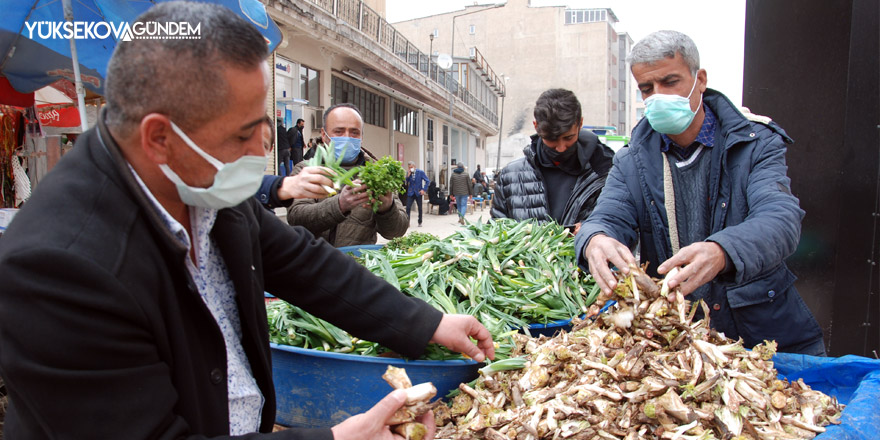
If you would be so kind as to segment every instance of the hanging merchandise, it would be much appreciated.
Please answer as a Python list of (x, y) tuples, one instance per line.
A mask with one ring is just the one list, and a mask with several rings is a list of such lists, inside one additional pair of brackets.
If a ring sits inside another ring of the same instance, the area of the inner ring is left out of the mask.
[(0, 118), (0, 208), (12, 208), (15, 204), (13, 166), (12, 165), (13, 155), (16, 147), (15, 140), (15, 121), (11, 114), (5, 113)]
[(27, 135), (33, 138), (40, 137), (44, 136), (38, 113), (36, 107), (28, 107), (25, 111), (25, 116), (27, 120)]
[(14, 207), (18, 208), (24, 202), (31, 196), (31, 186), (29, 177), (21, 164), (21, 160), (17, 157), (13, 157), (11, 161), (12, 165), (14, 181), (14, 193), (15, 203)]

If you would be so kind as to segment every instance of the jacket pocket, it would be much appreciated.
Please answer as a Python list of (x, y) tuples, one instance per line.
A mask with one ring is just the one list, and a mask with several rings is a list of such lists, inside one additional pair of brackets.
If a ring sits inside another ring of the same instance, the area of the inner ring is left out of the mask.
[(737, 335), (727, 335), (733, 337), (741, 337), (748, 348), (767, 340), (776, 340), (780, 349), (790, 347), (803, 340), (814, 338), (818, 327), (794, 287), (795, 277), (784, 265), (764, 277), (743, 285), (727, 289), (726, 293)]
[(774, 270), (763, 277), (749, 282), (739, 286), (733, 287), (727, 289), (727, 298), (731, 308), (735, 309), (763, 303), (773, 302), (782, 299), (782, 297), (794, 283), (796, 278), (787, 267), (783, 266)]

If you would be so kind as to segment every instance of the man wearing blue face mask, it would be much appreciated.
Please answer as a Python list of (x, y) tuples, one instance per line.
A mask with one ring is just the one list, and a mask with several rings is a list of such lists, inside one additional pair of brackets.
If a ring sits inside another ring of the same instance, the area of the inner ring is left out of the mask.
[[(405, 235), (409, 226), (409, 220), (404, 207), (399, 198), (390, 192), (379, 197), (382, 203), (377, 213), (373, 211), (369, 204), (369, 194), (365, 185), (354, 187), (345, 186), (337, 195), (323, 199), (298, 199), (289, 207), (287, 219), (289, 224), (303, 226), (335, 247), (371, 244), (376, 244), (379, 233), (388, 240)], [(325, 111), (322, 136), (325, 143), (332, 146), (337, 157), (342, 157), (342, 166), (346, 168), (363, 165), (367, 159), (361, 148), (363, 129), (363, 120), (357, 107), (351, 104), (344, 103), (332, 106)], [(294, 167), (294, 175), (304, 168), (303, 162)]]
[(641, 263), (649, 263), (648, 272), (653, 276), (668, 274), (674, 267), (680, 270), (669, 276), (669, 287), (680, 288), (690, 301), (703, 300), (709, 305), (711, 326), (732, 339), (742, 338), (749, 348), (766, 340), (776, 340), (780, 351), (824, 356), (822, 331), (793, 285), (795, 278), (783, 261), (795, 251), (799, 238), (801, 220), (804, 214), (791, 190), (785, 160), (786, 144), (793, 142), (780, 127), (766, 118), (743, 113), (722, 94), (707, 87), (707, 72), (699, 67), (699, 54), (691, 38), (676, 31), (658, 31), (637, 42), (627, 60), (646, 104), (645, 118), (634, 128), (629, 146), (618, 153), (595, 211), (583, 226), (574, 243), (582, 266), (589, 269), (605, 293), (617, 286), (609, 263), (625, 273), (636, 263), (629, 247), (640, 243)]

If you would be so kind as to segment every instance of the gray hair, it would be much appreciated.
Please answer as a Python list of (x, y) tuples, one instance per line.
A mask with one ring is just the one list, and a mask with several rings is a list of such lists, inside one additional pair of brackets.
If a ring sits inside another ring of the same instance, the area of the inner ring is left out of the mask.
[(136, 22), (186, 22), (199, 27), (199, 39), (134, 39), (128, 42), (119, 42), (108, 64), (105, 92), (107, 102), (106, 123), (124, 132), (130, 131), (149, 113), (161, 113), (167, 115), (184, 129), (198, 126), (214, 118), (225, 110), (230, 94), (223, 73), (223, 68), (230, 67), (247, 70), (256, 68), (266, 60), (268, 49), (265, 40), (255, 27), (225, 7), (210, 4), (186, 2), (169, 2), (154, 6), (137, 18)]
[(323, 114), (323, 118), (322, 120), (323, 124), (322, 126), (326, 128), (327, 126), (327, 120), (330, 113), (335, 110), (339, 108), (349, 108), (355, 111), (359, 118), (361, 122), (361, 129), (363, 129), (364, 122), (363, 117), (358, 107), (351, 103), (339, 103), (327, 108)]
[(680, 32), (669, 30), (663, 30), (651, 33), (634, 45), (626, 60), (630, 65), (643, 64), (651, 64), (666, 58), (674, 58), (676, 53), (679, 53), (694, 76), (700, 68), (700, 62), (698, 49), (691, 38)]

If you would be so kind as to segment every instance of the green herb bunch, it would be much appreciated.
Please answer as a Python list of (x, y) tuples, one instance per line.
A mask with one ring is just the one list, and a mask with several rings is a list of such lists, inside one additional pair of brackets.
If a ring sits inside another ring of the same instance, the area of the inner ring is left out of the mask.
[(398, 191), (403, 186), (405, 179), (405, 171), (399, 162), (388, 156), (382, 158), (377, 161), (369, 161), (364, 165), (346, 170), (341, 163), (344, 152), (337, 157), (332, 140), (329, 146), (318, 147), (314, 157), (307, 162), (307, 166), (320, 166), (329, 169), (332, 174), (331, 179), (334, 184), (333, 188), (327, 187), (323, 188), (332, 196), (336, 194), (345, 186), (356, 187), (352, 180), (356, 175), (360, 178), (363, 185), (367, 186), (373, 211), (377, 212), (382, 203), (378, 198), (391, 191)]
[(395, 160), (389, 156), (385, 156), (377, 161), (369, 161), (362, 166), (358, 175), (362, 183), (367, 186), (370, 196), (370, 201), (373, 211), (376, 213), (381, 205), (380, 197), (390, 192), (399, 191), (403, 185), (405, 180), (405, 171), (399, 161)]
[(404, 236), (395, 238), (389, 241), (385, 246), (386, 249), (391, 250), (397, 250), (405, 252), (413, 252), (416, 247), (422, 244), (437, 240), (440, 238), (430, 233), (410, 232)]

